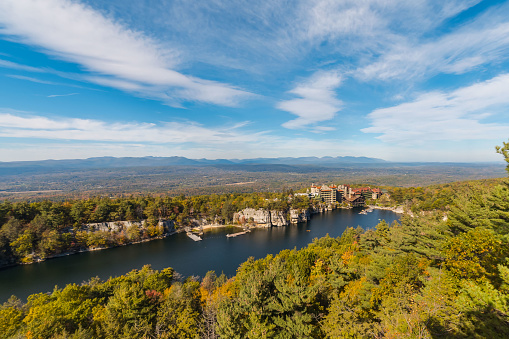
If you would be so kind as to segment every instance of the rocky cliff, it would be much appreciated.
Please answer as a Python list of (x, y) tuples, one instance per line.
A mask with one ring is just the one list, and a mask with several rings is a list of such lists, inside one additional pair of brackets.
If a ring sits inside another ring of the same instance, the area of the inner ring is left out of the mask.
[[(118, 232), (125, 231), (130, 227), (135, 226), (141, 229), (146, 228), (146, 219), (141, 221), (118, 221), (112, 222), (92, 223), (84, 225), (83, 229), (87, 231), (95, 231)], [(161, 220), (157, 225), (163, 227), (165, 232), (170, 232), (174, 230), (174, 222), (170, 220)]]
[(309, 221), (310, 217), (310, 215), (309, 210), (305, 209), (291, 209), (289, 213), (290, 215), (290, 223), (295, 224), (293, 223), (305, 222)]
[(288, 225), (286, 217), (286, 213), (281, 211), (260, 209), (256, 210), (252, 208), (247, 208), (234, 214), (233, 218), (233, 222), (242, 224), (253, 223), (257, 226), (263, 227), (280, 226), (284, 226)]
[(288, 222), (286, 217), (286, 213), (279, 211), (272, 210), (270, 211), (271, 225), (274, 226), (284, 226), (288, 225)]

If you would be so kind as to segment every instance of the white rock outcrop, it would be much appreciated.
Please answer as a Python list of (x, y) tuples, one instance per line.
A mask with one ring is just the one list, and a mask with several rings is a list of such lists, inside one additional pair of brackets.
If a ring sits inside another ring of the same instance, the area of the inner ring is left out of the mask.
[(290, 223), (294, 224), (296, 223), (309, 221), (310, 217), (310, 215), (309, 210), (305, 209), (290, 209)]
[(234, 214), (233, 218), (233, 222), (243, 224), (249, 223), (253, 223), (260, 227), (283, 226), (289, 225), (288, 224), (285, 213), (281, 211), (259, 209), (247, 208)]
[(274, 226), (287, 226), (288, 224), (288, 222), (286, 218), (286, 213), (285, 213), (281, 211), (271, 210), (270, 213), (271, 221), (271, 225)]
[[(146, 220), (141, 221), (120, 221), (110, 222), (94, 223), (86, 224), (82, 227), (88, 231), (98, 231), (115, 232), (119, 232), (127, 230), (130, 226), (136, 226), (141, 229), (147, 227)], [(158, 222), (158, 226), (163, 226), (166, 232), (170, 232), (174, 230), (174, 222), (171, 220), (162, 220)]]

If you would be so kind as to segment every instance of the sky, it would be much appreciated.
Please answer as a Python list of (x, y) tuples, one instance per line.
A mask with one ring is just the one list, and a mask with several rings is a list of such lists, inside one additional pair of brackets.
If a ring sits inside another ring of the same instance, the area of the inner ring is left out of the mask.
[(449, 0), (294, 0), (137, 0), (0, 0), (0, 161), (13, 161), (99, 157), (182, 156), (190, 158), (234, 158), (324, 156), (366, 156), (392, 161), (469, 162), (502, 161), (494, 147), (509, 139), (509, 1)]

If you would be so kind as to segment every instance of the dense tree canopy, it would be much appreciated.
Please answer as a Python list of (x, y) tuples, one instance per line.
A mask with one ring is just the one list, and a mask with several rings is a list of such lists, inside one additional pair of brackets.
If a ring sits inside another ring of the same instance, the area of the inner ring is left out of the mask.
[[(36, 259), (42, 259), (64, 252), (74, 252), (91, 248), (101, 248), (124, 244), (161, 236), (166, 231), (157, 223), (161, 220), (171, 220), (177, 228), (192, 224), (193, 220), (205, 220), (212, 223), (227, 224), (232, 222), (234, 213), (248, 207), (286, 211), (292, 208), (307, 209), (318, 202), (297, 195), (289, 199), (289, 191), (281, 193), (267, 193), (208, 195), (195, 196), (159, 197), (146, 196), (121, 198), (99, 197), (81, 200), (58, 201), (22, 202), (12, 203), (8, 201), (0, 202), (0, 266), (22, 262), (30, 262)], [(145, 221), (144, 227), (133, 225), (116, 232), (108, 232), (86, 226), (87, 224), (120, 221)]]

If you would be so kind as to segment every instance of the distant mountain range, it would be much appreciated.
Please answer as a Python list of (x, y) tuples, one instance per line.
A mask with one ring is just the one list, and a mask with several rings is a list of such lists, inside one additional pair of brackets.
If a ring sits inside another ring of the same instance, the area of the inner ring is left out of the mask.
[(57, 160), (27, 161), (5, 162), (0, 162), (0, 175), (5, 175), (27, 173), (36, 173), (51, 172), (61, 170), (98, 169), (132, 167), (154, 167), (177, 166), (206, 166), (265, 165), (305, 165), (327, 167), (345, 165), (360, 165), (381, 164), (388, 163), (384, 160), (375, 158), (346, 156), (330, 157), (300, 157), (294, 158), (290, 157), (270, 158), (236, 159), (191, 159), (177, 156), (171, 157), (156, 157), (149, 156), (145, 157), (97, 157), (85, 159)]

